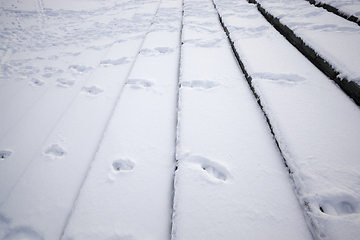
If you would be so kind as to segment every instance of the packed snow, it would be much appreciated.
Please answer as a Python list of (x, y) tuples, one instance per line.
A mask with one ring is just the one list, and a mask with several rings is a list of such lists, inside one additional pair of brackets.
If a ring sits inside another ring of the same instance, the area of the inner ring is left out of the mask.
[[(360, 234), (360, 108), (337, 86), (292, 46), (259, 12), (256, 5), (242, 0), (7, 0), (0, 3), (0, 239), (62, 240), (105, 239), (327, 239), (357, 239)], [(355, 24), (302, 0), (257, 0), (264, 8), (290, 28), (347, 79), (360, 83), (360, 27)], [(321, 0), (349, 14), (359, 16), (358, 1)]]

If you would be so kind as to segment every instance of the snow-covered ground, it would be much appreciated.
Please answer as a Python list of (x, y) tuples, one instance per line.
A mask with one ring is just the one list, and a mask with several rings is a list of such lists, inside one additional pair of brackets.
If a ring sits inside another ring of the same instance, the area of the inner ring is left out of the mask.
[[(0, 239), (81, 239), (350, 239), (358, 239), (360, 226), (360, 108), (290, 44), (266, 20), (254, 5), (243, 0), (9, 0), (0, 2)], [(348, 79), (359, 83), (360, 26), (301, 0), (259, 0), (262, 6), (288, 26)], [(327, 0), (332, 6), (345, 6), (341, 0)], [(235, 51), (246, 73), (245, 77), (234, 55)], [(224, 27), (228, 32), (232, 45), (228, 40)]]
[(259, 97), (264, 110), (268, 117), (283, 155), (288, 165), (295, 184), (296, 192), (303, 207), (307, 214), (311, 225), (315, 225), (314, 235), (320, 239), (356, 239), (359, 234), (360, 219), (359, 212), (360, 186), (358, 181), (360, 168), (359, 160), (360, 152), (359, 144), (360, 122), (360, 114), (359, 107), (349, 100), (337, 86), (327, 78), (291, 45), (261, 16), (255, 5), (249, 5), (245, 1), (234, 3), (223, 0), (217, 0), (216, 2), (225, 25), (228, 29), (231, 37), (248, 73), (252, 78), (252, 84)]
[(170, 239), (173, 187), (173, 179), (175, 167), (174, 155), (175, 149), (176, 113), (179, 60), (182, 1), (162, 0), (158, 7), (158, 2), (154, 2), (153, 15), (157, 11), (142, 45), (138, 56), (124, 87), (114, 112), (110, 120), (79, 198), (64, 234), (64, 239)]
[(328, 61), (340, 74), (341, 79), (342, 77), (360, 84), (360, 58), (357, 56), (360, 51), (360, 28), (357, 24), (344, 19), (321, 8), (317, 8), (309, 4), (305, 1), (293, 0), (259, 0), (258, 2), (275, 17), (279, 18), (280, 22), (292, 29), (297, 36), (304, 40), (305, 44), (309, 45), (313, 49), (322, 57)]
[(305, 220), (294, 194), (284, 165), (261, 112), (233, 55), (225, 33), (220, 25), (217, 14), (211, 1), (205, 0), (185, 0), (183, 26), (179, 99), (179, 111), (176, 155), (178, 163), (178, 168), (175, 175), (175, 191), (172, 239), (287, 239), (291, 234), (293, 239), (311, 239), (311, 235), (306, 226)]
[(354, 16), (355, 17), (360, 18), (360, 2), (357, 0), (348, 0), (344, 1), (338, 0), (315, 0), (315, 3), (318, 4), (318, 3), (322, 4), (326, 4), (336, 8), (342, 13), (343, 13), (350, 17), (350, 16)]

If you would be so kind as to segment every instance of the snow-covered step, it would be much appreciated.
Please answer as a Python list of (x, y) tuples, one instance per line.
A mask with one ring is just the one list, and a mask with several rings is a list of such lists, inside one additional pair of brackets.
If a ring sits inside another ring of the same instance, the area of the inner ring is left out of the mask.
[(308, 228), (282, 160), (263, 115), (234, 57), (226, 36), (221, 26), (212, 2), (208, 0), (185, 0), (181, 57), (181, 68), (177, 141), (177, 169), (175, 173), (172, 239), (290, 239), (313, 239)]
[[(123, 32), (121, 42), (114, 35), (113, 44), (99, 66), (76, 97), (54, 128), (46, 133), (41, 133), (46, 136), (42, 140), (36, 134), (36, 129), (27, 129), (25, 123), (22, 129), (18, 129), (18, 135), (12, 137), (13, 142), (7, 141), (8, 146), (3, 153), (8, 156), (1, 161), (1, 192), (5, 199), (0, 208), (0, 237), (9, 236), (16, 238), (23, 236), (30, 237), (34, 236), (45, 239), (60, 239), (77, 196), (85, 178), (91, 162), (97, 150), (115, 103), (128, 75), (135, 57), (138, 53), (146, 33), (150, 25), (158, 6), (158, 1), (149, 2), (139, 1), (129, 11), (135, 14), (132, 20), (131, 32)], [(39, 112), (39, 117), (46, 117), (46, 112)], [(33, 131), (32, 135), (26, 135), (27, 131)], [(53, 102), (41, 103), (50, 106)], [(37, 131), (42, 132), (40, 123)], [(7, 152), (13, 152), (10, 156)]]
[[(123, 64), (129, 63), (136, 55), (141, 45), (142, 41), (141, 37), (145, 34), (149, 26), (148, 19), (139, 21), (139, 16), (135, 13), (140, 6), (142, 12), (146, 7), (139, 3), (128, 11), (122, 12), (124, 21), (127, 17), (127, 24), (123, 27), (123, 33), (119, 40), (119, 36), (112, 36), (112, 40), (113, 48), (107, 47), (103, 49), (98, 41), (91, 42), (99, 54), (94, 50), (84, 49), (76, 59), (76, 64), (70, 64), (68, 71), (73, 73), (68, 73), (65, 78), (45, 84), (42, 86), (28, 86), (36, 89), (28, 89), (27, 87), (20, 91), (20, 95), (11, 99), (12, 104), (8, 102), (4, 106), (3, 112), (5, 117), (1, 118), (0, 137), (0, 151), (4, 151), (11, 152), (11, 155), (7, 157), (5, 161), (0, 161), (0, 203), (2, 203), (20, 177), (28, 166), (38, 151), (42, 151), (41, 147), (69, 108), (76, 101), (75, 99), (80, 96), (80, 98), (89, 91), (95, 95), (97, 90), (91, 88), (93, 84), (97, 82), (105, 87), (108, 81), (116, 82), (121, 79), (124, 83), (129, 69), (126, 65), (125, 70), (121, 69)], [(111, 72), (107, 73), (107, 66), (111, 66), (120, 67), (121, 77), (111, 76)], [(62, 65), (61, 60), (50, 62), (53, 68), (58, 69)], [(103, 44), (109, 44), (109, 39), (105, 39)], [(93, 71), (87, 75), (84, 80), (84, 77), (88, 71)], [(120, 52), (116, 57), (113, 52)], [(33, 102), (33, 105), (28, 106), (28, 102)], [(130, 32), (138, 27), (138, 31)], [(37, 89), (42, 87), (46, 88), (46, 90)], [(104, 79), (108, 73), (110, 77)], [(114, 96), (118, 96), (116, 91)], [(128, 42), (125, 41), (127, 36)], [(34, 100), (37, 96), (39, 99)], [(127, 31), (129, 27), (131, 31)]]
[[(102, 4), (99, 8), (91, 9), (90, 5), (96, 5), (88, 2), (80, 11), (75, 11), (77, 3), (74, 3), (70, 6), (62, 5), (61, 10), (51, 9), (54, 5), (55, 0), (46, 0), (45, 5), (46, 23), (43, 29), (36, 28), (33, 24), (38, 20), (39, 15), (36, 11), (36, 1), (24, 2), (20, 3), (12, 0), (6, 2), (14, 5), (17, 10), (3, 9), (0, 18), (3, 28), (0, 27), (0, 33), (4, 41), (10, 39), (9, 32), (14, 36), (10, 44), (2, 44), (0, 48), (12, 48), (13, 53), (9, 59), (0, 58), (4, 62), (1, 66), (0, 78), (4, 81), (0, 88), (0, 102), (1, 112), (4, 112), (3, 104), (10, 105), (15, 103), (24, 104), (19, 107), (12, 107), (18, 114), (22, 113), (21, 108), (32, 105), (50, 85), (54, 85), (67, 78), (78, 81), (88, 78), (90, 70), (98, 65), (100, 60), (112, 44), (115, 36), (129, 31), (129, 14), (136, 14), (133, 8), (130, 12), (125, 9), (137, 7), (131, 0), (123, 0), (117, 3), (109, 4)], [(83, 65), (86, 72), (81, 71), (81, 75), (75, 75), (75, 65)], [(13, 26), (15, 21), (20, 26)], [(25, 98), (21, 102), (19, 97)], [(31, 98), (32, 94), (36, 99)], [(63, 10), (69, 8), (73, 10)]]
[(260, 0), (258, 6), (263, 15), (309, 59), (322, 71), (332, 79), (360, 106), (360, 60), (358, 56), (360, 51), (360, 28), (355, 24), (333, 14), (323, 9), (312, 6), (303, 1), (293, 0), (278, 0), (264, 1)]
[[(0, 118), (0, 140), (18, 123), (20, 119), (26, 119), (25, 114), (31, 114), (31, 108), (40, 108), (35, 104), (39, 105), (43, 102), (52, 102), (58, 104), (51, 107), (54, 111), (42, 109), (40, 110), (45, 112), (57, 119), (61, 116), (66, 108), (76, 96), (93, 72), (99, 65), (101, 60), (109, 50), (114, 41), (116, 34), (114, 29), (112, 34), (108, 34), (104, 31), (103, 35), (100, 40), (93, 36), (86, 36), (85, 31), (78, 37), (83, 39), (82, 44), (75, 41), (64, 43), (62, 37), (87, 28), (90, 29), (97, 28), (101, 24), (112, 25), (115, 19), (112, 12), (112, 8), (100, 16), (94, 10), (94, 16), (87, 20), (76, 25), (76, 30), (71, 29), (72, 25), (64, 21), (59, 24), (58, 28), (63, 29), (71, 28), (69, 30), (61, 31), (59, 39), (54, 40), (50, 35), (47, 28), (42, 31), (43, 39), (34, 40), (39, 49), (29, 49), (19, 50), (13, 54), (9, 60), (2, 66), (4, 69), (3, 76), (6, 81), (0, 88), (0, 112), (7, 118)], [(124, 7), (132, 6), (124, 1), (124, 3), (116, 9), (118, 13), (121, 12), (121, 16), (117, 20), (123, 22), (117, 26), (124, 32), (129, 28), (129, 21), (135, 13), (135, 11), (122, 11)], [(49, 29), (54, 28), (55, 23), (47, 23)], [(67, 88), (66, 91), (59, 91), (58, 88), (62, 89)], [(49, 119), (46, 123), (50, 124), (52, 123)], [(68, 18), (73, 18), (74, 13)], [(14, 45), (20, 44), (14, 41)]]
[(308, 218), (308, 224), (311, 228), (316, 239), (358, 239), (360, 222), (360, 189), (359, 180), (360, 164), (359, 160), (360, 152), (360, 109), (331, 81), (316, 68), (274, 29), (257, 10), (256, 5), (248, 4), (245, 0), (241, 2), (236, 2), (228, 0), (216, 0), (216, 5), (224, 24), (229, 32), (237, 52), (249, 76), (256, 94), (258, 95), (264, 111), (267, 115), (280, 148), (285, 159), (296, 187), (296, 193)]
[[(6, 135), (13, 136), (13, 128), (24, 123), (30, 128), (28, 119), (30, 115), (39, 116), (39, 112), (45, 112), (54, 119), (47, 118), (46, 121), (39, 120), (42, 128), (45, 129), (44, 124), (48, 124), (51, 128), (62, 115), (68, 106), (77, 95), (91, 75), (91, 71), (100, 64), (101, 60), (109, 49), (108, 48), (101, 51), (91, 50), (86, 50), (80, 54), (79, 59), (74, 61), (77, 63), (66, 66), (58, 66), (65, 64), (57, 63), (60, 61), (46, 61), (46, 65), (43, 68), (46, 73), (42, 74), (49, 77), (33, 78), (25, 83), (17, 92), (12, 96), (0, 106), (0, 112), (6, 117), (0, 119), (0, 139), (6, 139)], [(20, 87), (14, 80), (2, 87), (4, 92), (12, 92), (13, 87)], [(66, 71), (60, 75), (56, 73), (58, 70)], [(91, 61), (83, 61), (86, 59), (91, 59)], [(53, 102), (49, 107), (48, 102)]]
[(310, 3), (318, 7), (321, 7), (325, 9), (330, 12), (334, 13), (350, 21), (352, 21), (360, 25), (360, 5), (359, 1), (355, 0), (349, 0), (345, 1), (339, 0), (306, 0)]
[[(45, 4), (39, 4), (46, 7), (45, 13), (46, 23), (43, 29), (36, 26), (40, 14), (37, 10), (37, 1), (18, 2), (14, 0), (10, 0), (6, 3), (1, 4), (3, 8), (0, 18), (2, 25), (0, 32), (4, 41), (0, 47), (2, 49), (11, 49), (12, 54), (7, 59), (0, 56), (2, 63), (0, 77), (7, 86), (1, 85), (0, 90), (1, 97), (0, 104), (9, 96), (13, 96), (14, 92), (21, 86), (32, 84), (32, 80), (36, 79), (44, 84), (46, 84), (58, 78), (65, 78), (62, 75), (66, 73), (69, 65), (78, 64), (72, 59), (85, 50), (96, 49), (99, 53), (103, 45), (111, 45), (111, 42), (105, 42), (110, 34), (112, 38), (117, 31), (114, 27), (114, 20), (122, 21), (116, 25), (118, 29), (126, 22), (127, 12), (123, 11), (120, 17), (114, 17), (113, 11), (118, 12), (132, 5), (130, 0), (124, 0), (114, 6), (100, 6), (100, 8), (88, 10), (89, 6), (94, 4), (89, 3), (81, 8), (82, 11), (75, 11), (77, 3), (72, 3), (69, 10), (63, 10), (69, 6), (62, 5), (61, 10), (52, 9), (54, 0), (47, 0)], [(93, 58), (88, 57), (87, 61), (92, 60), (98, 60), (95, 55)], [(97, 39), (101, 39), (100, 44), (96, 45)], [(97, 55), (96, 50), (92, 54)], [(17, 26), (13, 25), (17, 22)], [(12, 38), (10, 42), (8, 38)], [(16, 10), (11, 10), (15, 7)]]
[(173, 190), (173, 181), (175, 165), (176, 114), (181, 20), (182, 1), (162, 0), (161, 4), (121, 95), (107, 128), (67, 226), (62, 239), (170, 239)]

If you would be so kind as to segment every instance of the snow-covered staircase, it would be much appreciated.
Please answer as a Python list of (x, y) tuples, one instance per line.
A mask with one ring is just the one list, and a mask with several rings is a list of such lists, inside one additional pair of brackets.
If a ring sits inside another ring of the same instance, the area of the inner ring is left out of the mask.
[[(20, 1), (11, 0), (0, 3), (0, 239), (290, 239), (358, 239), (360, 226), (360, 120), (360, 108), (356, 104), (359, 79), (360, 27), (356, 24), (301, 0), (237, 0), (164, 0), (58, 1), (52, 0)], [(339, 3), (335, 0), (321, 0), (357, 17), (356, 2)], [(336, 75), (326, 76), (328, 70)], [(346, 6), (354, 6), (351, 12)]]

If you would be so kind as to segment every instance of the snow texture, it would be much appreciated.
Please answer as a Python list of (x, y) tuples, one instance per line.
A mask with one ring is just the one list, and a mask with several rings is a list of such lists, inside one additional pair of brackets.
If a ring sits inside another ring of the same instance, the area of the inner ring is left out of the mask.
[(181, 19), (182, 1), (163, 0), (153, 5), (155, 15), (122, 92), (107, 126), (106, 130), (69, 222), (62, 239), (170, 239), (172, 200), (172, 187), (175, 164), (174, 155), (175, 149), (176, 109)]
[(290, 235), (295, 239), (312, 239), (299, 204), (295, 197), (289, 178), (265, 120), (233, 55), (225, 34), (218, 20), (218, 16), (211, 1), (205, 0), (190, 1), (185, 0), (183, 26), (181, 58), (181, 68), (177, 144), (176, 154), (178, 162), (174, 185), (175, 193), (173, 219), (172, 239), (288, 239)]
[[(268, 117), (294, 182), (297, 195), (302, 205), (315, 239), (357, 239), (359, 235), (360, 217), (358, 210), (360, 197), (359, 178), (360, 165), (358, 159), (360, 152), (359, 144), (360, 124), (360, 110), (333, 82), (328, 79), (272, 28), (257, 10), (255, 5), (240, 2), (235, 4), (231, 1), (217, 0), (217, 5), (225, 23), (230, 32), (231, 38), (235, 40), (235, 46), (249, 74), (252, 78), (252, 84), (256, 93), (259, 97), (264, 111)], [(248, 33), (258, 30), (259, 34), (255, 36), (244, 35), (239, 29), (247, 29)]]
[(324, 9), (315, 7), (309, 4), (305, 1), (291, 0), (259, 0), (258, 2), (275, 17), (279, 18), (281, 23), (291, 28), (297, 36), (301, 38), (308, 45), (317, 52), (320, 56), (326, 60), (339, 72), (341, 77), (360, 84), (360, 58), (357, 56), (360, 51), (360, 29), (357, 24), (346, 20), (333, 14), (328, 12)]
[(340, 0), (317, 0), (314, 2), (318, 3), (327, 4), (332, 6), (336, 8), (341, 12), (344, 13), (349, 16), (354, 16), (358, 18), (360, 18), (360, 5), (359, 1), (355, 0), (348, 0), (344, 1)]
[[(62, 240), (105, 239), (322, 239), (357, 239), (360, 234), (360, 138), (360, 109), (331, 81), (327, 78), (267, 22), (255, 5), (243, 0), (7, 0), (0, 3), (0, 239)], [(360, 26), (301, 0), (258, 0), (263, 7), (291, 29), (347, 79), (359, 83)], [(358, 1), (321, 0), (349, 14), (359, 16)], [(234, 56), (239, 56), (246, 78)]]

